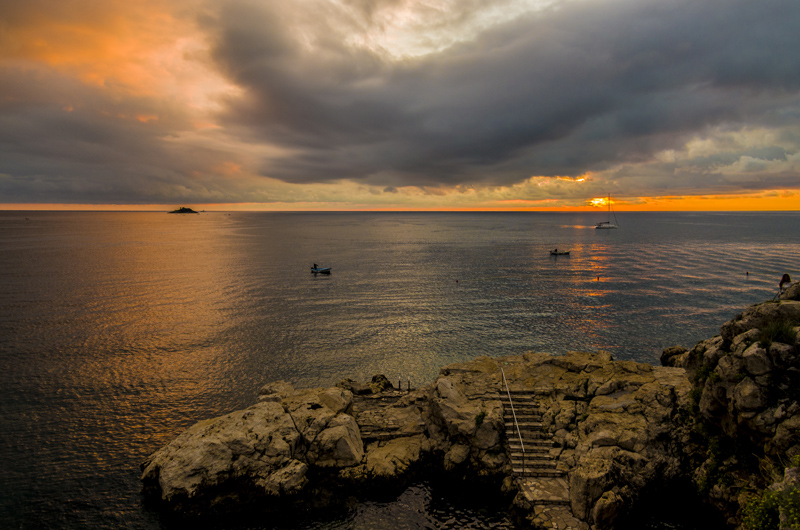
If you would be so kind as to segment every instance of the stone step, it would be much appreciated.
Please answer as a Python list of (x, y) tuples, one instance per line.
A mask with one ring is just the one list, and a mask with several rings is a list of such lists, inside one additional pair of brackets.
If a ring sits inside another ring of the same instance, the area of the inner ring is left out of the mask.
[(522, 458), (524, 454), (524, 456), (529, 459), (539, 459), (554, 460), (554, 458), (550, 455), (549, 451), (532, 451), (526, 448), (524, 452), (520, 450), (511, 450), (508, 454), (513, 458), (517, 457)]
[[(543, 425), (542, 419), (535, 419), (529, 418), (521, 419), (518, 417), (516, 422), (519, 426), (532, 424), (541, 429)], [(504, 418), (504, 425), (508, 428), (509, 426), (514, 428), (516, 430), (514, 419)]]
[[(526, 445), (524, 453), (529, 457), (538, 457), (536, 458), (549, 457), (550, 455), (550, 450), (545, 448), (539, 448), (533, 449)], [(520, 454), (520, 455), (524, 452), (519, 448), (513, 449), (509, 448), (508, 454), (513, 455)]]
[[(532, 442), (531, 443), (525, 442), (524, 447), (526, 453), (549, 453), (553, 447), (551, 443), (545, 444), (539, 444)], [(523, 445), (522, 447), (518, 441), (517, 442), (508, 444), (508, 447), (511, 453), (518, 452), (522, 452)]]
[(507, 432), (516, 432), (518, 425), (521, 430), (533, 430), (543, 432), (542, 430), (543, 424), (540, 422), (517, 422), (517, 424), (513, 422), (503, 422)]
[[(537, 505), (570, 505), (569, 487), (567, 481), (562, 477), (541, 477), (539, 478), (521, 478), (517, 480), (521, 491), (528, 501)], [(566, 528), (563, 526), (558, 526), (555, 528)]]
[(506, 436), (509, 441), (514, 440), (519, 440), (520, 433), (523, 440), (529, 439), (533, 440), (552, 439), (552, 433), (545, 433), (537, 429), (520, 429), (519, 434), (516, 429), (512, 427), (513, 428), (506, 429)]
[(526, 450), (530, 448), (535, 448), (550, 449), (554, 447), (552, 440), (552, 438), (544, 436), (540, 434), (539, 437), (528, 437), (523, 434), (520, 444), (520, 439), (515, 432), (513, 437), (507, 437), (507, 443), (510, 448), (521, 450), (523, 445)]
[(511, 421), (513, 422), (516, 417), (516, 421), (542, 421), (542, 414), (538, 413), (521, 413), (511, 414), (510, 412), (506, 412), (503, 417), (505, 421)]
[(513, 405), (515, 409), (519, 407), (538, 407), (540, 406), (537, 400), (530, 399), (519, 399), (515, 398), (510, 401), (506, 398), (505, 400), (501, 398), (501, 402), (504, 407), (509, 407), (509, 408)]
[(538, 407), (540, 400), (534, 396), (512, 396), (510, 401), (506, 395), (501, 395), (500, 399), (504, 406), (508, 406), (511, 402), (516, 407), (518, 404), (531, 406), (534, 405)]
[(512, 395), (510, 401), (507, 395), (504, 393), (499, 396), (501, 401), (505, 404), (512, 402), (516, 405), (516, 403), (524, 403), (529, 404), (538, 402), (538, 399), (534, 396), (516, 395)]
[(536, 422), (529, 422), (516, 424), (512, 423), (504, 423), (505, 431), (508, 435), (516, 437), (518, 432), (524, 433), (528, 432), (542, 434), (552, 434), (548, 431), (543, 429), (543, 424)]
[(557, 466), (556, 462), (550, 461), (533, 461), (526, 459), (524, 463), (522, 460), (512, 460), (511, 462), (512, 468), (520, 470), (524, 468), (527, 471), (557, 471)]
[(543, 425), (541, 421), (522, 421), (518, 420), (516, 423), (512, 420), (513, 421), (504, 421), (504, 425), (507, 431), (512, 430), (516, 432), (517, 424), (523, 431), (526, 427), (529, 430), (533, 429), (540, 430), (542, 429)]
[(400, 431), (397, 429), (386, 429), (388, 430), (368, 431), (361, 432), (361, 438), (363, 442), (380, 441), (386, 441), (401, 438), (414, 436), (419, 434), (423, 431), (418, 432), (410, 431), (412, 432)]
[(555, 470), (557, 467), (557, 462), (550, 460), (535, 460), (528, 458), (524, 459), (524, 463), (522, 459), (515, 459), (510, 462), (513, 469), (521, 469), (524, 467), (525, 469), (550, 470)]
[(526, 445), (530, 443), (531, 444), (541, 443), (542, 445), (552, 440), (552, 434), (543, 432), (539, 430), (522, 430), (518, 433), (516, 429), (506, 430), (506, 439), (510, 442), (518, 443), (521, 439)]
[[(549, 449), (554, 447), (551, 437), (546, 437), (541, 435), (537, 438), (529, 438), (523, 435), (521, 439), (522, 444), (526, 449), (536, 447)], [(511, 448), (521, 449), (520, 439), (516, 434), (512, 437), (507, 437), (508, 446)]]
[(521, 406), (539, 406), (538, 400), (531, 398), (524, 398), (514, 397), (509, 401), (506, 396), (501, 396), (500, 401), (505, 406), (509, 406), (513, 404), (514, 407)]
[(507, 409), (502, 416), (505, 421), (513, 421), (516, 416), (518, 422), (524, 418), (535, 419), (541, 422), (543, 415), (540, 411), (521, 411), (517, 410), (515, 414), (512, 414), (510, 410)]
[(542, 460), (555, 461), (555, 457), (553, 457), (549, 452), (543, 451), (536, 452), (532, 451), (527, 450), (523, 452), (518, 450), (507, 453), (512, 458), (518, 458), (522, 459), (524, 455), (526, 460)]
[(507, 396), (501, 394), (500, 399), (504, 406), (511, 404), (513, 404), (516, 408), (517, 404), (530, 406), (533, 405), (538, 405), (538, 401), (535, 397), (513, 396), (510, 401)]
[(524, 452), (520, 450), (510, 450), (509, 455), (513, 458), (517, 457), (522, 458), (523, 454), (528, 458), (549, 459), (553, 459), (548, 450), (532, 451), (527, 448)]
[(564, 477), (564, 472), (557, 469), (535, 468), (526, 466), (524, 472), (522, 466), (516, 466), (512, 468), (513, 474), (519, 477)]
[(505, 413), (511, 413), (513, 407), (513, 411), (518, 414), (522, 412), (528, 412), (541, 413), (542, 407), (535, 403), (522, 403), (514, 402), (512, 408), (512, 404), (505, 402), (503, 405)]
[(541, 418), (543, 415), (541, 411), (537, 410), (523, 410), (515, 409), (514, 414), (508, 407), (504, 412), (503, 417), (512, 419), (516, 416), (517, 418), (529, 416)]

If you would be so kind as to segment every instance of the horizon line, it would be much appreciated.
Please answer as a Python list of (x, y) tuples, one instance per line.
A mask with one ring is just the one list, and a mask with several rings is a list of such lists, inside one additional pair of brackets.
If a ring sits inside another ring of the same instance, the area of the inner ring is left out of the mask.
[[(186, 201), (181, 205), (175, 202), (129, 203), (14, 202), (0, 202), (0, 211), (171, 211), (187, 204), (194, 210), (232, 212), (236, 211), (295, 212), (567, 212), (571, 213), (605, 211), (608, 204), (605, 193), (602, 197), (531, 199), (510, 199), (478, 202), (473, 205), (457, 204), (449, 205), (441, 204), (426, 205), (422, 202), (415, 204), (373, 204), (356, 201), (330, 202), (326, 201), (268, 202), (199, 202)], [(778, 211), (785, 212), (800, 211), (800, 192), (793, 190), (771, 190), (737, 195), (704, 195), (618, 196), (611, 199), (612, 208), (616, 213), (627, 212), (755, 212)]]
[[(196, 210), (196, 213), (232, 213), (236, 212), (247, 213), (592, 213), (605, 211), (605, 207), (592, 207), (570, 208), (451, 208), (429, 209), (414, 208), (350, 209), (281, 209), (231, 208), (227, 209), (207, 208)], [(146, 213), (170, 213), (173, 207), (163, 208), (147, 208), (115, 207), (108, 208), (98, 207), (85, 207), (80, 204), (74, 207), (52, 208), (35, 207), (31, 208), (7, 208), (0, 206), (0, 212), (91, 212)], [(783, 213), (800, 212), (800, 208), (796, 209), (766, 208), (732, 209), (660, 209), (615, 208), (614, 213), (751, 213), (766, 212)]]

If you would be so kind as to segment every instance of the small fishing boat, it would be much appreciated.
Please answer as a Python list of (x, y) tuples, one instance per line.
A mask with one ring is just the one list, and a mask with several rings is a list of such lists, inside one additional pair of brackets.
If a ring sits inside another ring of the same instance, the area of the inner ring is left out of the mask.
[(555, 249), (550, 251), (550, 255), (558, 256), (559, 255), (569, 255), (570, 253), (570, 251), (558, 251), (558, 249)]
[(331, 267), (318, 267), (317, 264), (313, 264), (311, 268), (311, 273), (316, 274), (330, 274), (331, 272)]

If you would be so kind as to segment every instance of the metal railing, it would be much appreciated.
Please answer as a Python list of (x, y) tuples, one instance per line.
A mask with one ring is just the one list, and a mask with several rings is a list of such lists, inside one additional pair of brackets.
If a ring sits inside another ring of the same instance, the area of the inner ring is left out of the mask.
[(516, 429), (522, 452), (522, 475), (525, 475), (525, 467), (526, 456), (525, 449), (518, 421), (516, 415), (508, 383), (503, 369), (501, 366), (501, 372), (508, 398), (511, 409), (515, 427)]

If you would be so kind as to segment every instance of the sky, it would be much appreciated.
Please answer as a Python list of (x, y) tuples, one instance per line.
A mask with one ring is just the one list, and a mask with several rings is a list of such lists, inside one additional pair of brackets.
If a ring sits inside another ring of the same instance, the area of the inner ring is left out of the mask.
[(235, 210), (577, 210), (604, 207), (596, 198), (610, 196), (618, 210), (800, 210), (800, 2), (792, 0), (59, 0), (0, 1), (0, 208), (154, 209), (181, 206)]

